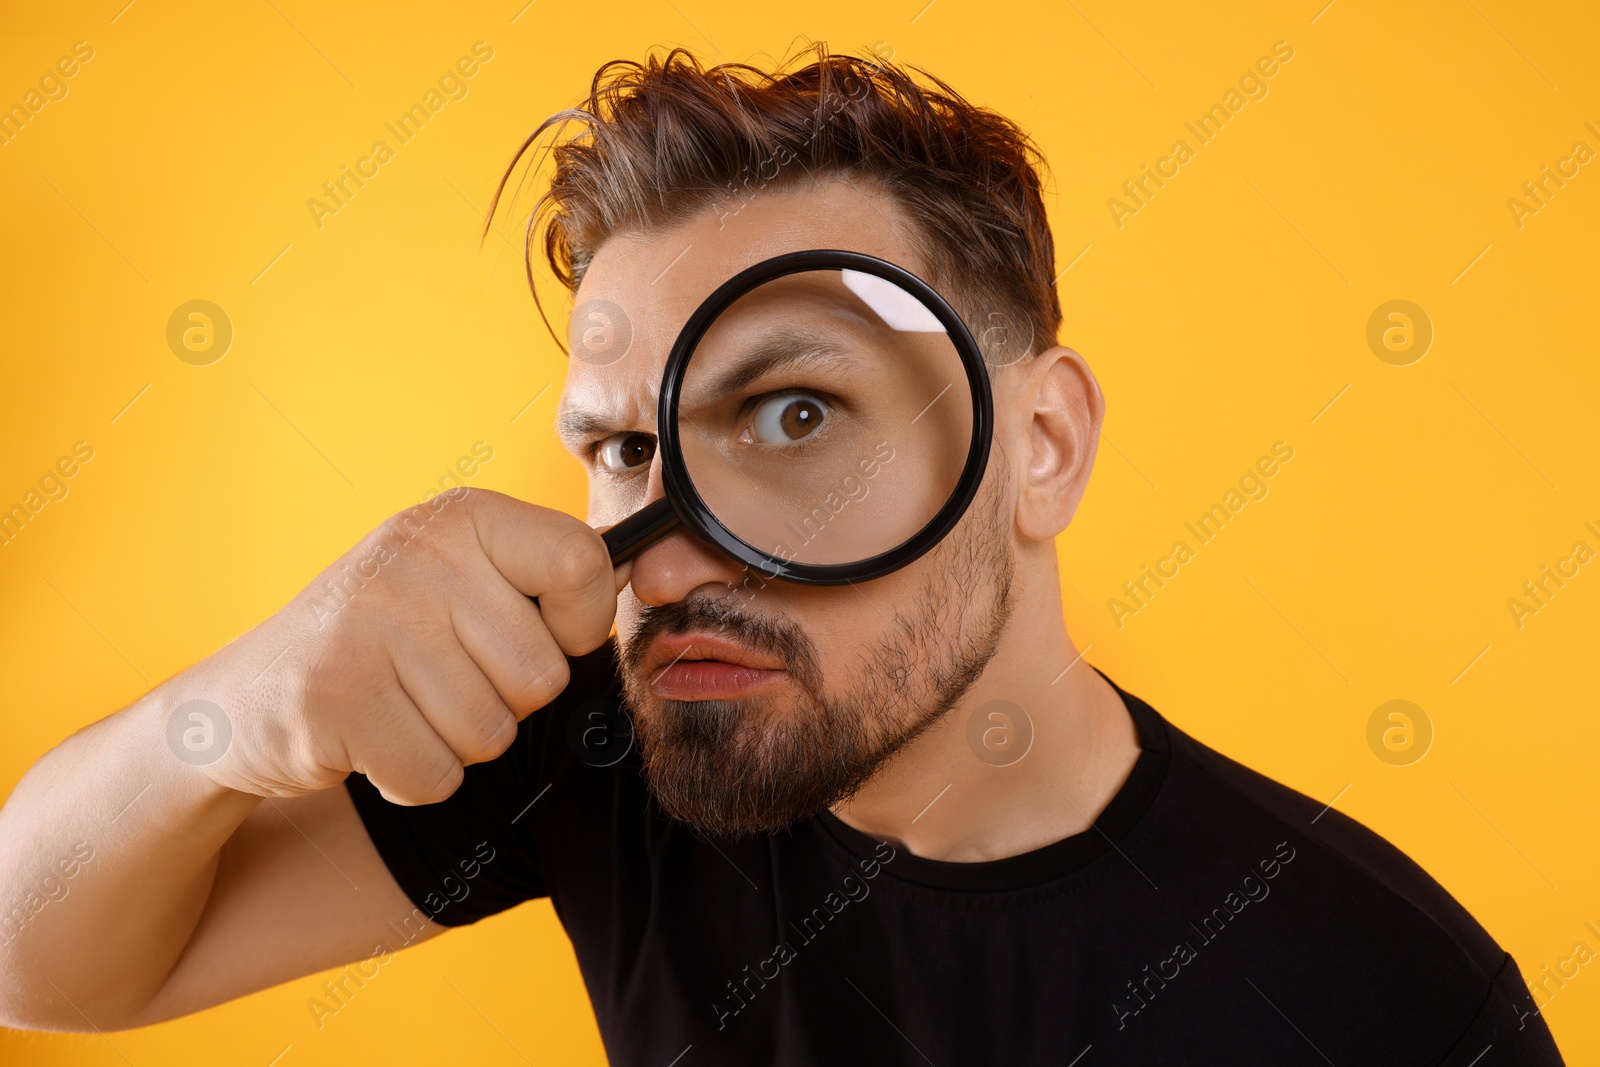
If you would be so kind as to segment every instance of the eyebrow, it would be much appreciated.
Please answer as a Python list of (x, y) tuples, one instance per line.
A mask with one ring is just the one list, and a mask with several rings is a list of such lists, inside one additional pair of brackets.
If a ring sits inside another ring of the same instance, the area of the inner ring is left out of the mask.
[[(850, 358), (844, 346), (794, 331), (786, 331), (764, 338), (739, 359), (704, 386), (703, 395), (719, 397), (741, 389), (768, 374), (783, 369), (808, 365), (847, 367), (859, 362)], [(599, 411), (570, 407), (558, 411), (556, 433), (572, 447), (586, 440), (602, 439), (630, 427), (629, 423)]]
[(835, 342), (790, 330), (786, 330), (761, 339), (731, 365), (702, 386), (704, 394), (716, 397), (739, 390), (775, 371), (806, 365), (848, 367), (857, 362), (849, 357), (847, 348)]
[(557, 413), (556, 432), (561, 439), (570, 444), (576, 444), (582, 440), (606, 437), (627, 427), (615, 418), (599, 412), (576, 408), (563, 408)]

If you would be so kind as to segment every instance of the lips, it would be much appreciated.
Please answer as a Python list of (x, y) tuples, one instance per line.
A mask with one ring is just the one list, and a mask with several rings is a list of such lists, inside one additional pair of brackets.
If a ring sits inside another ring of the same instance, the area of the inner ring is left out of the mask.
[(685, 700), (724, 699), (746, 695), (758, 688), (773, 684), (788, 677), (787, 666), (781, 659), (760, 653), (716, 635), (691, 632), (660, 637), (653, 642), (642, 664), (652, 692), (664, 697)]

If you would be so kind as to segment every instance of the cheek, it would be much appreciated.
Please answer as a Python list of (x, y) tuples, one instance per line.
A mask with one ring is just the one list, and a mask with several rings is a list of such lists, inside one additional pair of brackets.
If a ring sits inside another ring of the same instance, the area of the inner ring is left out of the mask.
[(615, 630), (620, 643), (625, 643), (637, 627), (642, 604), (634, 593), (631, 584), (622, 589), (618, 595), (615, 622)]
[(815, 646), (820, 666), (831, 681), (845, 682), (851, 670), (870, 660), (875, 650), (885, 643), (893, 643), (897, 631), (895, 618), (919, 616), (925, 570), (921, 561), (871, 582), (829, 587), (805, 587), (776, 582), (768, 583), (767, 592), (776, 592), (784, 599), (775, 602), (788, 619), (802, 628)]
[(588, 513), (586, 520), (591, 525), (598, 527), (612, 525), (626, 517), (630, 511), (619, 497), (613, 482), (598, 474), (590, 474), (588, 481)]
[(588, 480), (588, 514), (586, 521), (597, 527), (616, 524), (644, 507), (653, 497), (662, 493), (659, 470), (653, 469), (627, 478), (620, 479), (597, 473), (591, 473)]

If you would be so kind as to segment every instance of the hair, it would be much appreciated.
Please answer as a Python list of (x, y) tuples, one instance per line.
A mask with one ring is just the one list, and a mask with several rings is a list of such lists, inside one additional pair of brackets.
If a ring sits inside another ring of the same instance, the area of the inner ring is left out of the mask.
[[(926, 279), (953, 304), (993, 362), (1012, 363), (1055, 345), (1061, 321), (1054, 271), (1054, 246), (1041, 195), (1041, 172), (1048, 173), (1043, 155), (1018, 125), (994, 111), (971, 104), (937, 76), (869, 54), (859, 58), (830, 52), (818, 41), (793, 57), (815, 59), (799, 70), (766, 72), (745, 63), (723, 63), (707, 69), (681, 46), (639, 62), (615, 59), (598, 68), (585, 101), (549, 117), (523, 141), (500, 180), (485, 222), (485, 239), (512, 174), (548, 129), (558, 128), (548, 151), (555, 161), (551, 181), (529, 217), (523, 244), (527, 279), (542, 318), (564, 353), (567, 347), (550, 323), (534, 280), (534, 252), (539, 243), (556, 279), (575, 292), (599, 246), (612, 235), (670, 227), (705, 209), (754, 196), (762, 189), (836, 177), (873, 183), (899, 201), (912, 225), (907, 238), (926, 265)], [(559, 128), (571, 120), (585, 127), (569, 138)]]

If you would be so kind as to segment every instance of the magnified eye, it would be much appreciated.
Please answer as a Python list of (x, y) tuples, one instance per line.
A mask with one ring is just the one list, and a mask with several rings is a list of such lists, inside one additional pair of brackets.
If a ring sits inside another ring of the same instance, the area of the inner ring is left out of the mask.
[(791, 443), (807, 436), (823, 423), (829, 411), (828, 406), (812, 395), (789, 393), (768, 398), (756, 408), (753, 420), (753, 429), (756, 439), (762, 443), (771, 444)]
[(648, 467), (655, 454), (656, 446), (654, 438), (647, 434), (632, 431), (615, 434), (602, 441), (597, 451), (598, 460), (606, 469), (614, 473), (624, 472), (631, 469)]

